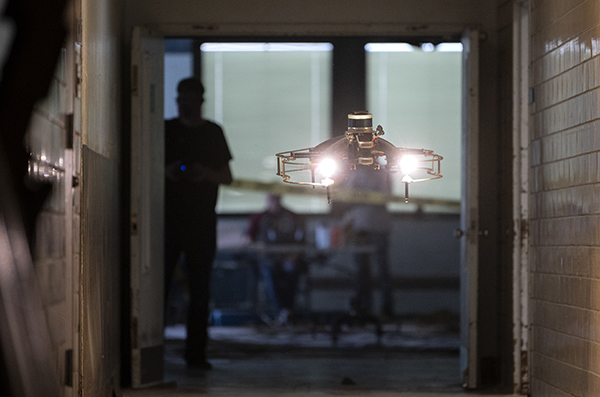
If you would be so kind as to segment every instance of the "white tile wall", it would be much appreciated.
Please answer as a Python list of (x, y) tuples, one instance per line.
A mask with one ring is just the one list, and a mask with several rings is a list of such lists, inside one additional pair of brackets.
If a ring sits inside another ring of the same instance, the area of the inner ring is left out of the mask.
[(531, 0), (532, 80), (535, 102), (532, 106), (532, 130), (531, 241), (531, 368), (533, 396), (600, 395), (600, 120), (600, 0)]

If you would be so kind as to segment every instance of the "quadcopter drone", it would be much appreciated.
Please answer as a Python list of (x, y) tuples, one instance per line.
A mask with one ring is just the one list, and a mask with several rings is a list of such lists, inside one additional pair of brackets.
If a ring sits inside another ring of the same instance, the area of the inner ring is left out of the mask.
[[(408, 202), (408, 187), (412, 183), (442, 178), (440, 167), (443, 157), (428, 149), (399, 148), (381, 137), (385, 133), (380, 125), (373, 131), (372, 115), (365, 111), (358, 111), (348, 115), (348, 128), (344, 135), (337, 136), (327, 140), (314, 147), (277, 153), (277, 175), (282, 177), (283, 182), (301, 185), (317, 186), (327, 188), (327, 202), (331, 203), (330, 188), (334, 183), (343, 181), (349, 173), (355, 171), (360, 167), (377, 172), (400, 172), (403, 176), (401, 182), (405, 184), (405, 202)], [(310, 172), (310, 181), (301, 179), (301, 175), (308, 179), (306, 172)]]

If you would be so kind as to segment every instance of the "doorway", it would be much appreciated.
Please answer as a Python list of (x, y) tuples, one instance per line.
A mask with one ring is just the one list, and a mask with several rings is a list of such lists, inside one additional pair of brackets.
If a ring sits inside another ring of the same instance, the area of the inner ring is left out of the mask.
[[(356, 62), (352, 63), (353, 67), (348, 69), (345, 75), (347, 84), (340, 84), (336, 83), (336, 67), (340, 67), (340, 61), (336, 62), (342, 55), (339, 55), (337, 59), (334, 55), (333, 67), (334, 71), (333, 84), (333, 102), (331, 106), (334, 109), (331, 123), (333, 131), (339, 131), (345, 129), (345, 126), (335, 128), (341, 124), (336, 119), (336, 115), (341, 103), (354, 102), (350, 107), (354, 109), (358, 108), (363, 109), (366, 107), (366, 89), (365, 76), (366, 62), (358, 62), (362, 66), (356, 66)], [(432, 284), (443, 289), (453, 290), (458, 288), (459, 283), (458, 278), (449, 278), (439, 277), (434, 280), (426, 280), (424, 283), (422, 278), (414, 277), (408, 281), (404, 281), (403, 287), (415, 289), (415, 285), (422, 287)], [(363, 42), (363, 46), (356, 48), (350, 48), (346, 47), (348, 51), (342, 51), (345, 57), (351, 56), (354, 60), (367, 58), (365, 52), (364, 45), (372, 41), (372, 37)], [(159, 85), (149, 86), (148, 92), (151, 98), (148, 102), (156, 112), (156, 106), (159, 102), (156, 99), (157, 87), (162, 87), (162, 80)], [(350, 38), (335, 38), (339, 42), (341, 46), (355, 40)], [(240, 213), (233, 213), (229, 214), (223, 214), (225, 218), (235, 221), (234, 217)], [(414, 302), (427, 302), (426, 298), (417, 295)], [(409, 232), (403, 234), (408, 237), (415, 236), (418, 234)], [(193, 62), (194, 71), (199, 69), (197, 62)], [(348, 110), (342, 111), (344, 121)], [(417, 46), (424, 52), (420, 45), (423, 41), (419, 41)], [(417, 214), (422, 217), (423, 213), (422, 208)], [(337, 283), (336, 287), (338, 291), (343, 289)], [(390, 41), (379, 38), (379, 42), (388, 42)], [(335, 301), (335, 297), (340, 295), (336, 295), (328, 301)], [(431, 44), (435, 46), (435, 40), (430, 40)], [(345, 298), (340, 298), (337, 302), (343, 302)], [(451, 302), (451, 299), (446, 299), (445, 302)], [(418, 41), (414, 37), (410, 41)], [(195, 47), (199, 52), (199, 45)], [(160, 39), (160, 34), (155, 37)], [(222, 36), (218, 40), (223, 41)], [(323, 40), (313, 40), (319, 42)], [(438, 228), (439, 232), (443, 228)], [(337, 46), (334, 42), (334, 48)], [(313, 214), (318, 217), (319, 214)], [(458, 302), (457, 296), (455, 302)], [(412, 241), (407, 238), (406, 240)]]
[[(459, 282), (459, 244), (451, 235), (458, 225), (461, 190), (461, 93), (462, 43), (430, 38), (426, 41), (388, 42), (380, 38), (345, 39), (315, 38), (311, 41), (288, 42), (284, 37), (267, 41), (241, 41), (210, 38), (165, 39), (165, 119), (175, 117), (176, 84), (180, 79), (195, 75), (201, 77), (206, 88), (204, 116), (223, 125), (233, 156), (232, 169), (236, 179), (249, 182), (280, 183), (275, 171), (275, 152), (314, 145), (344, 131), (334, 130), (332, 109), (342, 108), (349, 96), (372, 113), (376, 124), (383, 125), (388, 139), (399, 146), (434, 148), (444, 156), (444, 179), (415, 186), (413, 197), (439, 200), (437, 206), (391, 203), (386, 207), (394, 221), (389, 259), (393, 280), (393, 313), (387, 324), (387, 344), (397, 347), (408, 341), (400, 341), (410, 327), (425, 319), (448, 332), (439, 348), (458, 348)], [(245, 249), (244, 235), (249, 216), (264, 209), (265, 191), (223, 187), (218, 205), (221, 255), (217, 255), (215, 284), (220, 286), (213, 291), (213, 337), (223, 343), (236, 341), (237, 336), (249, 343), (265, 343), (265, 335), (278, 331), (272, 327), (265, 331), (224, 329), (228, 326), (257, 325), (277, 319), (254, 316), (251, 309), (261, 281), (240, 258)], [(315, 265), (310, 275), (311, 291), (298, 299), (299, 305), (310, 310), (310, 325), (325, 330), (335, 316), (346, 311), (353, 294), (351, 265), (341, 270), (328, 262)], [(335, 209), (320, 197), (284, 195), (285, 205), (309, 220), (310, 244), (319, 244), (318, 233), (336, 227)], [(355, 75), (355, 81), (347, 83), (345, 94), (333, 95), (334, 74)], [(359, 53), (352, 67), (334, 66), (337, 51)], [(176, 322), (166, 330), (169, 337), (180, 340), (185, 334), (185, 326)], [(375, 290), (374, 312), (381, 315), (383, 303), (382, 291)], [(375, 343), (375, 333), (369, 330), (358, 345)], [(315, 343), (331, 344), (331, 336), (321, 331)], [(401, 195), (402, 185), (397, 180), (392, 189)], [(181, 301), (175, 307), (185, 303), (185, 294), (179, 294)], [(357, 109), (348, 108), (343, 115)], [(282, 334), (291, 330), (280, 328)]]

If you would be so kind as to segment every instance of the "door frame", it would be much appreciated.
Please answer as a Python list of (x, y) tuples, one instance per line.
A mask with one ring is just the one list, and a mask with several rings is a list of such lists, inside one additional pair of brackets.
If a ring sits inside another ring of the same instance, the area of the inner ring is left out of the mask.
[(460, 228), (461, 262), (460, 276), (461, 302), (461, 322), (460, 367), (463, 387), (467, 389), (476, 389), (479, 383), (478, 329), (479, 265), (479, 125), (479, 29), (469, 28), (464, 31), (462, 38), (463, 48), (463, 92), (462, 97), (463, 105), (462, 109), (463, 117), (462, 147), (463, 151), (462, 161), (461, 224)]
[(149, 28), (135, 27), (132, 35), (131, 86), (131, 159), (130, 268), (130, 317), (131, 379), (132, 387), (137, 388), (160, 384), (163, 379), (163, 358), (164, 354), (163, 331), (164, 248), (163, 244), (164, 226), (164, 149), (163, 87), (164, 79), (164, 37)]
[[(310, 24), (243, 24), (193, 25), (166, 24), (153, 27), (154, 34), (163, 38), (174, 37), (211, 37), (234, 36), (241, 37), (248, 36), (257, 37), (290, 36), (296, 39), (300, 37), (316, 37), (373, 36), (406, 38), (415, 37), (438, 37), (442, 36), (463, 37), (463, 44), (469, 42), (470, 58), (464, 62), (470, 66), (468, 71), (463, 71), (464, 80), (463, 103), (463, 130), (469, 133), (470, 138), (468, 151), (463, 147), (463, 153), (474, 150), (478, 147), (479, 121), (479, 54), (478, 45), (480, 33), (477, 27), (466, 27), (462, 24), (431, 24), (417, 30), (411, 29), (411, 25), (393, 24), (340, 24), (328, 25)], [(478, 160), (473, 160), (464, 165), (464, 170), (469, 170), (468, 178), (463, 174), (463, 179), (469, 179), (469, 194), (473, 195), (471, 200), (462, 206), (461, 213), (468, 210), (470, 215), (463, 228), (464, 236), (471, 236), (462, 240), (463, 251), (469, 251), (464, 257), (468, 264), (461, 273), (461, 293), (462, 299), (461, 330), (464, 326), (469, 331), (466, 337), (465, 362), (464, 369), (461, 361), (461, 369), (467, 370), (465, 388), (477, 388), (477, 350), (478, 336), (477, 332), (478, 276), (479, 263), (477, 254), (479, 229), (478, 220), (478, 208), (479, 200), (478, 191), (479, 175), (477, 171)], [(136, 219), (132, 219), (132, 225), (143, 222), (140, 214), (135, 213)], [(132, 84), (142, 84), (136, 80), (132, 77)]]
[(513, 321), (513, 393), (525, 395), (529, 394), (529, 305), (529, 196), (530, 192), (529, 183), (529, 91), (530, 71), (529, 64), (530, 60), (529, 51), (529, 0), (521, 0), (513, 3), (513, 61), (512, 70), (513, 80), (512, 139), (513, 143), (512, 184), (513, 214)]

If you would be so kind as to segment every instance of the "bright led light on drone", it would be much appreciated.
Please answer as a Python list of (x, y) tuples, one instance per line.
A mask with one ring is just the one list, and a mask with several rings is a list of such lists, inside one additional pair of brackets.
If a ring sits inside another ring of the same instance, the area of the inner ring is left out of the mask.
[(324, 177), (328, 179), (332, 177), (335, 172), (337, 168), (337, 164), (334, 160), (330, 158), (325, 158), (327, 159), (322, 160), (319, 165), (318, 170)]
[(400, 161), (400, 168), (402, 173), (406, 175), (411, 173), (415, 171), (417, 169), (418, 165), (418, 161), (416, 157), (411, 155), (403, 155)]
[(322, 185), (327, 187), (332, 185), (334, 182), (334, 180), (330, 178), (324, 178), (326, 179), (322, 180)]

